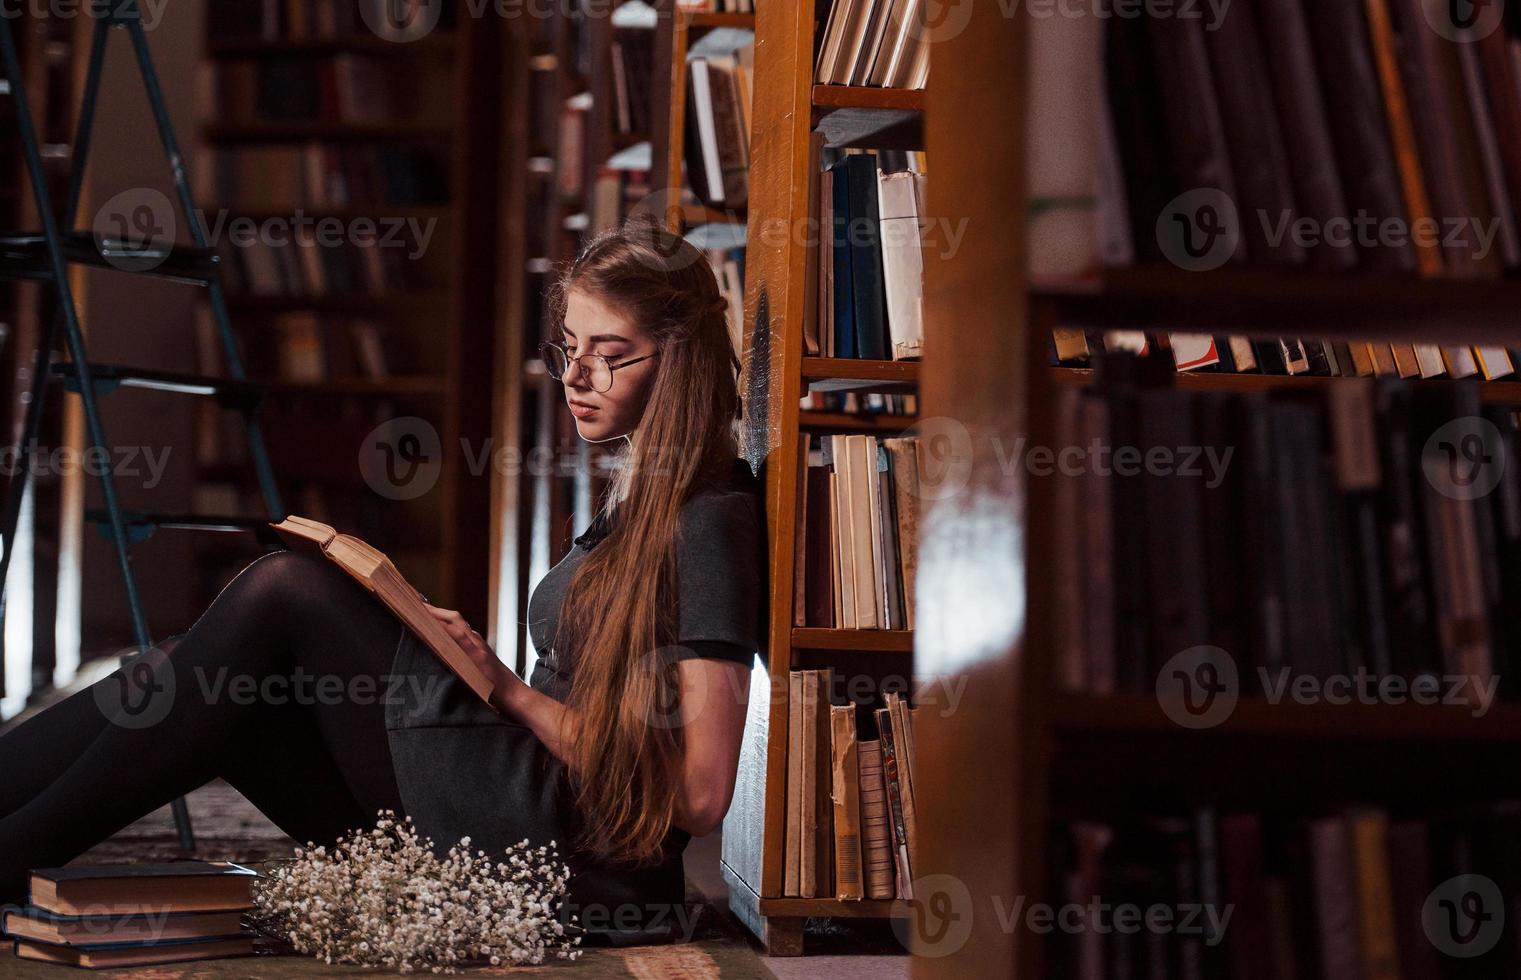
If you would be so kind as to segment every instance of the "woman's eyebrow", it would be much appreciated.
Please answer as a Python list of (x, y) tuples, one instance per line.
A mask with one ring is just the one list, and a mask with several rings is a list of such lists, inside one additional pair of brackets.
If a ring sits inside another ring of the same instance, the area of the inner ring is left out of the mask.
[[(599, 334), (591, 337), (589, 342), (593, 343), (602, 342), (628, 342), (627, 338), (618, 335), (608, 334)], [(562, 333), (567, 337), (574, 338), (574, 334), (569, 331), (562, 328)]]

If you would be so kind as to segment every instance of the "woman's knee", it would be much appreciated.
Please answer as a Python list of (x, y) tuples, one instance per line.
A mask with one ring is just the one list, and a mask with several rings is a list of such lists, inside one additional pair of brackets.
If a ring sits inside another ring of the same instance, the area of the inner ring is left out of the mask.
[(282, 616), (296, 615), (303, 608), (325, 605), (331, 601), (333, 590), (344, 583), (338, 580), (342, 573), (324, 559), (291, 550), (280, 550), (259, 556), (242, 569), (223, 589), (214, 604), (233, 603), (245, 610), (258, 612), (260, 619), (272, 619), (277, 612)]

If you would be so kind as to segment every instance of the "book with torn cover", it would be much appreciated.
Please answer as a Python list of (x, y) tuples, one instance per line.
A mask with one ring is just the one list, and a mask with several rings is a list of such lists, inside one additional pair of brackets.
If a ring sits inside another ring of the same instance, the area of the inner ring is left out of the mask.
[(446, 631), (440, 621), (426, 609), (426, 599), (404, 577), (387, 556), (353, 535), (340, 533), (327, 524), (293, 515), (271, 526), (292, 550), (325, 556), (362, 584), (387, 606), (454, 673), (486, 704), (496, 710), (491, 700), (494, 684), (483, 670)]

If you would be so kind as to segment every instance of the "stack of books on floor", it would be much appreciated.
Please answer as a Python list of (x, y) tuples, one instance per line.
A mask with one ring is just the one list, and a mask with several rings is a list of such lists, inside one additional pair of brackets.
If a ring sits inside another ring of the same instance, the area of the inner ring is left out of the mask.
[(883, 707), (862, 710), (854, 703), (832, 704), (833, 669), (789, 670), (787, 813), (786, 817), (784, 895), (807, 898), (830, 896), (848, 899), (913, 899), (911, 884), (917, 833), (913, 789), (913, 732), (918, 709), (909, 707), (898, 692), (886, 692)]
[(930, 221), (925, 211), (926, 161), (921, 152), (847, 150), (842, 153), (824, 149), (819, 136), (815, 136), (810, 174), (817, 182), (812, 191), (818, 218), (818, 234), (809, 237), (804, 329), (805, 348), (808, 355), (906, 361), (921, 358), (923, 338), (923, 271), (928, 247), (941, 248), (939, 223)]
[(795, 626), (823, 628), (902, 630), (913, 628), (914, 586), (921, 467), (919, 438), (835, 434), (800, 440), (800, 448), (807, 453), (796, 555)]
[(15, 940), (15, 954), (22, 959), (88, 968), (116, 968), (252, 955), (254, 937), (243, 927), (243, 916), (253, 905), (251, 889), (257, 873), (233, 863), (188, 861), (170, 863), (37, 869), (31, 873), (28, 905), (0, 908), (0, 933)]

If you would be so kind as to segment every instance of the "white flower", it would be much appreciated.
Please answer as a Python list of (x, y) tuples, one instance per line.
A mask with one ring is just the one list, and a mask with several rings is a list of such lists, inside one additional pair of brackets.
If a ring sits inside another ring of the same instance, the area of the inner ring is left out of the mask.
[(507, 851), (505, 864), (480, 851), (472, 855), (469, 838), (462, 839), (441, 858), (433, 853), (431, 839), (419, 838), (410, 816), (399, 822), (392, 811), (381, 811), (374, 829), (355, 832), (330, 847), (309, 844), (255, 883), (255, 922), (264, 933), (285, 938), (299, 952), (328, 962), (397, 969), (401, 972), (455, 973), (457, 965), (473, 962), (541, 964), (549, 952), (560, 958), (579, 958), (579, 936), (564, 940), (565, 924), (552, 913), (563, 903), (569, 868), (543, 857), (559, 858), (551, 847), (530, 847), (526, 839)]

